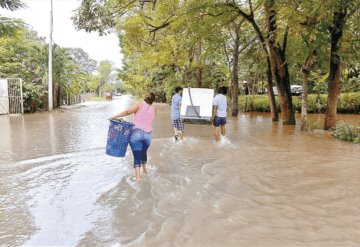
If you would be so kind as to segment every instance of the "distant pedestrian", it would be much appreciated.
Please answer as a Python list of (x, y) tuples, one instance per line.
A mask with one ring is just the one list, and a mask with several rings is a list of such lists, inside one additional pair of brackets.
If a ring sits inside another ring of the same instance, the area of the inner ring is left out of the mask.
[(172, 125), (174, 129), (174, 137), (176, 141), (177, 141), (179, 137), (182, 141), (183, 140), (184, 124), (183, 119), (181, 119), (180, 114), (181, 105), (182, 101), (182, 94), (183, 88), (181, 87), (176, 87), (175, 92), (177, 92), (173, 95), (171, 103), (171, 115)]
[(226, 131), (225, 126), (227, 122), (227, 99), (225, 95), (227, 94), (227, 89), (224, 85), (223, 87), (219, 87), (217, 90), (217, 94), (214, 98), (213, 101), (213, 109), (211, 121), (215, 128), (215, 132), (214, 134), (216, 143), (219, 143), (220, 139), (220, 128), (221, 130), (221, 135), (225, 137)]
[(140, 167), (142, 167), (144, 173), (147, 173), (146, 165), (147, 163), (147, 151), (151, 143), (152, 135), (152, 124), (155, 117), (156, 113), (153, 103), (155, 100), (155, 96), (153, 93), (149, 93), (144, 97), (144, 102), (133, 104), (129, 109), (114, 116), (110, 119), (115, 119), (133, 114), (134, 114), (134, 127), (132, 132), (130, 136), (130, 145), (134, 158), (134, 165), (135, 171), (136, 181), (140, 181), (141, 178), (140, 173)]

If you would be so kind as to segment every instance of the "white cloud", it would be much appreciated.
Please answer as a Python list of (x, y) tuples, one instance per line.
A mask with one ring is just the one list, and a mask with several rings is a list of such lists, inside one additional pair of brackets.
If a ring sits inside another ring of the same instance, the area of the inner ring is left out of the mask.
[[(87, 33), (83, 30), (77, 31), (73, 25), (71, 19), (74, 10), (80, 5), (81, 1), (79, 0), (53, 0), (53, 13), (54, 19), (53, 38), (54, 42), (63, 47), (81, 48), (88, 53), (90, 57), (98, 61), (103, 60), (111, 60), (117, 67), (121, 67), (122, 63), (122, 56), (118, 38), (116, 34), (112, 34), (105, 36), (100, 36), (96, 33)], [(27, 8), (11, 12), (0, 8), (0, 15), (22, 19), (31, 26), (34, 30), (38, 32), (40, 36), (45, 37), (48, 41), (50, 26), (50, 0), (21, 0), (29, 7)]]

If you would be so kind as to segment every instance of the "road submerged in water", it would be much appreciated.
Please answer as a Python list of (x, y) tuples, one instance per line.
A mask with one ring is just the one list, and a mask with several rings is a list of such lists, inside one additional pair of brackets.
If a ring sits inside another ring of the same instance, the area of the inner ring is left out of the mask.
[[(169, 115), (170, 106), (164, 104), (156, 104), (158, 114), (154, 127), (154, 138), (149, 151), (149, 175), (143, 175), (141, 183), (134, 183), (131, 152), (124, 158), (116, 158), (105, 155), (105, 148), (109, 117), (127, 108), (134, 100), (127, 95), (109, 102), (88, 103), (79, 108), (46, 113), (29, 114), (22, 117), (0, 116), (1, 136), (0, 177), (0, 245), (11, 246), (66, 246), (258, 246), (360, 246), (360, 146), (335, 140), (330, 134), (321, 130), (302, 134), (297, 127), (272, 124), (269, 114), (242, 114), (237, 118), (228, 117), (227, 138), (218, 146), (213, 141), (213, 128), (208, 125), (186, 125), (185, 141), (176, 143), (172, 138), (172, 131)], [(346, 121), (359, 125), (360, 115), (339, 115)], [(322, 121), (322, 115), (311, 115), (312, 121)]]

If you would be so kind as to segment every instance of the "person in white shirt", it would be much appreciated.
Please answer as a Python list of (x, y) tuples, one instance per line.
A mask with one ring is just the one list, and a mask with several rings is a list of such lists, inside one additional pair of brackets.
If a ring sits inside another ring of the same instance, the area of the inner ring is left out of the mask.
[(217, 95), (214, 97), (213, 102), (213, 109), (211, 121), (215, 128), (215, 139), (216, 143), (219, 143), (220, 139), (220, 128), (221, 130), (221, 135), (225, 137), (226, 131), (225, 127), (226, 123), (227, 111), (227, 97), (226, 99), (227, 88), (224, 86), (217, 88)]

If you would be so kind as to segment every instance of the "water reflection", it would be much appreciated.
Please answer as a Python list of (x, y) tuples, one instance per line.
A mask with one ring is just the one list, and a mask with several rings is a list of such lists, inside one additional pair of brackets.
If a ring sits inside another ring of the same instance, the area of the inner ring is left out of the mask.
[[(107, 118), (124, 109), (134, 101), (129, 97), (123, 97), (117, 100), (87, 105), (76, 109), (29, 115), (16, 119), (0, 116), (2, 126), (0, 168), (0, 245), (16, 245), (141, 246), (323, 246), (356, 246), (360, 244), (360, 172), (359, 168), (360, 146), (335, 140), (326, 132), (319, 130), (302, 134), (297, 127), (271, 123), (270, 114), (242, 114), (237, 118), (230, 117), (228, 123), (228, 139), (220, 145), (214, 145), (212, 126), (186, 125), (185, 142), (175, 143), (171, 137), (172, 132), (168, 104), (157, 104), (158, 113), (154, 131), (154, 139), (149, 152), (149, 173), (140, 184), (133, 181), (132, 157), (129, 153), (122, 159), (106, 156), (104, 150), (108, 125)], [(360, 119), (354, 115), (343, 115), (347, 121), (356, 124)], [(313, 115), (317, 121), (323, 118)]]

